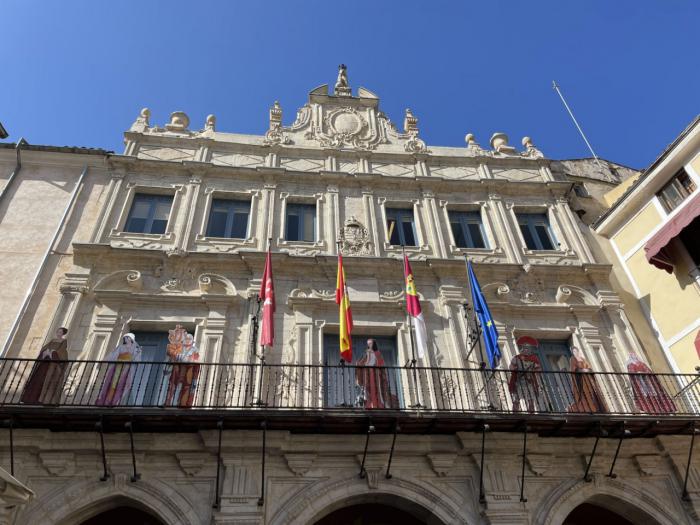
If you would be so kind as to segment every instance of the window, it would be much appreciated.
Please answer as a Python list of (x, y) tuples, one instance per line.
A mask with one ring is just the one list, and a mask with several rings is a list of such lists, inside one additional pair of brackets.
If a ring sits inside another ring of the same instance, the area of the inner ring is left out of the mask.
[(231, 238), (244, 239), (247, 237), (248, 222), (250, 207), (250, 202), (222, 199), (213, 199), (207, 228), (207, 237)]
[(590, 198), (591, 196), (586, 187), (584, 183), (574, 183), (573, 189), (577, 197), (582, 198)]
[(691, 258), (696, 266), (700, 266), (700, 217), (696, 217), (693, 221), (680, 232), (679, 237)]
[(416, 235), (414, 221), (414, 214), (412, 210), (400, 209), (391, 209), (386, 209), (387, 227), (390, 239), (390, 244), (394, 246), (416, 246)]
[(172, 204), (173, 197), (165, 195), (136, 194), (134, 198), (125, 228), (125, 232), (152, 234), (161, 234), (165, 233)]
[(696, 185), (685, 170), (682, 169), (656, 194), (668, 213), (676, 208), (696, 189)]
[(299, 241), (314, 242), (316, 239), (316, 206), (311, 204), (295, 204), (291, 203), (286, 205), (286, 233), (285, 240), (290, 241)]
[(528, 249), (533, 250), (554, 250), (555, 240), (550, 228), (548, 219), (546, 214), (529, 214), (524, 213), (516, 215), (520, 229)]
[(449, 212), (450, 225), (456, 246), (460, 248), (486, 248), (485, 238), (480, 213), (478, 212)]

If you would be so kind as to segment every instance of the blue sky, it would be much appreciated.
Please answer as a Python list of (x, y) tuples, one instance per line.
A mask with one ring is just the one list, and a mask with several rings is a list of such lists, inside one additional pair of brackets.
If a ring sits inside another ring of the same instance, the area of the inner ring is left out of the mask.
[(122, 135), (144, 105), (152, 110), (152, 123), (164, 124), (172, 111), (183, 110), (190, 116), (193, 129), (202, 129), (207, 113), (217, 115), (217, 130), (261, 134), (267, 127), (267, 110), (274, 99), (281, 102), (288, 125), (312, 88), (335, 80), (338, 63), (347, 63), (351, 87), (363, 86), (380, 95), (382, 110), (400, 126), (407, 106), (420, 118), (421, 134), (428, 144), (462, 146), (465, 133), (472, 131), (483, 146), (494, 131), (506, 132), (515, 146), (527, 134), (548, 157), (568, 159), (589, 155), (550, 83), (556, 78), (599, 156), (635, 167), (647, 166), (699, 111), (700, 75), (697, 29), (700, 18), (700, 2), (692, 0), (510, 1), (307, 1), (242, 2), (126, 1), (117, 2), (4, 0), (0, 22), (1, 53), (0, 120), (10, 133), (9, 142), (24, 137), (32, 144), (93, 146), (122, 152)]

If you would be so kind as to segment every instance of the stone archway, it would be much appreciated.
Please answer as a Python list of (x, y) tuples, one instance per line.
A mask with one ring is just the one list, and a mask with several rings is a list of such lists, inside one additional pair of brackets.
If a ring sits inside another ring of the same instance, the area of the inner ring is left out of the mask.
[(116, 499), (111, 502), (114, 506), (106, 510), (101, 511), (81, 522), (80, 525), (121, 525), (125, 524), (142, 525), (166, 525), (161, 519), (148, 510), (136, 505), (132, 501)]
[(657, 496), (642, 490), (631, 484), (624, 484), (618, 481), (607, 481), (597, 480), (593, 483), (579, 482), (572, 484), (568, 483), (561, 486), (540, 503), (539, 509), (533, 517), (533, 522), (545, 525), (564, 525), (572, 514), (576, 517), (578, 508), (586, 504), (588, 511), (604, 514), (609, 511), (622, 516), (634, 525), (678, 525), (692, 522), (677, 520), (680, 516), (685, 514), (681, 508), (672, 509), (670, 502), (660, 500)]
[(366, 502), (348, 505), (333, 511), (311, 525), (336, 525), (340, 523), (351, 523), (355, 525), (442, 525), (441, 521), (436, 518), (427, 509), (417, 508), (412, 511), (407, 510), (408, 505), (395, 506), (384, 503)]
[(109, 482), (103, 483), (83, 480), (58, 487), (36, 499), (19, 517), (24, 523), (50, 523), (58, 525), (78, 525), (95, 516), (120, 506), (124, 506), (140, 510), (168, 525), (200, 525), (204, 521), (188, 500), (165, 483), (158, 480), (129, 483), (123, 474), (119, 474)]
[(356, 478), (346, 478), (327, 484), (327, 481), (320, 481), (295, 494), (274, 513), (267, 525), (281, 525), (291, 523), (315, 524), (335, 512), (345, 508), (360, 505), (377, 505), (388, 506), (409, 514), (427, 525), (463, 525), (479, 522), (479, 516), (472, 512), (469, 505), (465, 506), (462, 500), (455, 500), (446, 493), (429, 483), (418, 484), (411, 481), (394, 477), (389, 481), (383, 482), (376, 489), (369, 489), (365, 482)]

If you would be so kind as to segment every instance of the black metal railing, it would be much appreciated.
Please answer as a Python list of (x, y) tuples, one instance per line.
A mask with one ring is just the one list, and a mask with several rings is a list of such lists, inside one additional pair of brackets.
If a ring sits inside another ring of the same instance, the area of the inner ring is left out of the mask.
[(0, 407), (18, 405), (76, 407), (154, 408), (158, 407), (236, 409), (264, 408), (278, 410), (368, 410), (428, 411), (458, 413), (499, 413), (649, 415), (700, 416), (700, 376), (692, 374), (664, 374), (540, 372), (476, 369), (413, 367), (373, 367), (310, 365), (145, 362), (69, 361), (42, 361), (22, 359), (0, 359)]

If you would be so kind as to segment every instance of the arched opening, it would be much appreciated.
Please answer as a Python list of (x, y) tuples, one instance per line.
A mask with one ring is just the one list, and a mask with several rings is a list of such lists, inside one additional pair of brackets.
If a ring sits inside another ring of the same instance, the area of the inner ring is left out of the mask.
[(353, 525), (423, 525), (427, 523), (408, 512), (396, 508), (388, 505), (372, 503), (354, 505), (342, 508), (335, 511), (315, 523), (315, 525), (338, 525), (342, 524)]
[(601, 495), (597, 495), (575, 507), (564, 520), (562, 525), (587, 525), (593, 523), (598, 523), (602, 524), (613, 523), (617, 525), (659, 525), (659, 522), (647, 513), (630, 503), (611, 496)]
[(167, 525), (153, 515), (139, 508), (133, 507), (126, 505), (121, 505), (104, 511), (82, 522), (81, 525), (122, 525), (126, 524), (133, 525)]
[(310, 522), (315, 525), (444, 525), (442, 521), (426, 508), (412, 501), (399, 497), (386, 494), (374, 494), (351, 498), (330, 508), (323, 516)]

